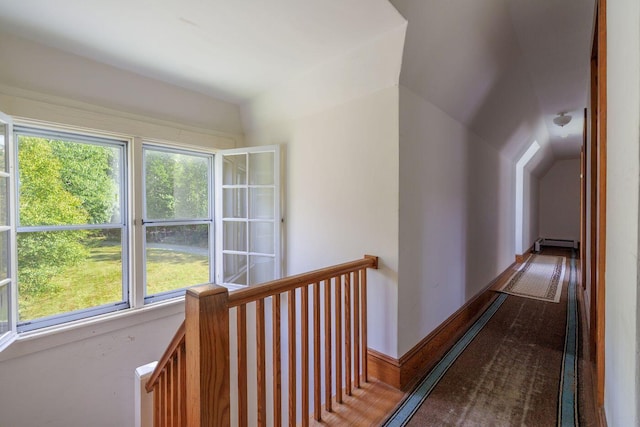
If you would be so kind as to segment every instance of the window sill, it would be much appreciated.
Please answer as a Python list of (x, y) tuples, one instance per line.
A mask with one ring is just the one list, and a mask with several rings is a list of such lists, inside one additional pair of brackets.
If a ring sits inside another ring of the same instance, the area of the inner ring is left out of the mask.
[(170, 300), (162, 301), (139, 308), (129, 309), (75, 321), (59, 325), (18, 334), (16, 340), (0, 352), (0, 362), (27, 355), (74, 342), (128, 328), (132, 326), (176, 315), (184, 314), (184, 295)]

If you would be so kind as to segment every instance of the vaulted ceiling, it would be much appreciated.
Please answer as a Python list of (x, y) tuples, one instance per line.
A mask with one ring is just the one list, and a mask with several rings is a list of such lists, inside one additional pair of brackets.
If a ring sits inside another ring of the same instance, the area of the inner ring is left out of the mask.
[[(499, 150), (507, 150), (513, 156), (526, 149), (527, 140), (519, 134), (542, 124), (546, 131), (547, 154), (555, 159), (578, 157), (582, 137), (582, 110), (586, 105), (594, 0), (399, 0), (318, 0), (314, 1), (284, 0), (257, 1), (143, 0), (80, 1), (76, 0), (0, 0), (0, 27), (3, 31), (119, 68), (238, 104), (245, 102), (302, 72), (351, 51), (384, 33), (409, 21), (400, 83), (417, 93), (472, 130)], [(552, 124), (552, 120), (560, 111), (573, 115), (571, 123), (562, 129)], [(506, 147), (513, 140), (523, 140), (515, 147)]]
[[(477, 1), (455, 0), (390, 0), (409, 21), (401, 79), (401, 83), (431, 102), (501, 150), (507, 150), (512, 157), (522, 153), (531, 142), (524, 139), (532, 130), (520, 135), (519, 128), (534, 129), (539, 119), (546, 129), (544, 141), (539, 142), (550, 147), (549, 153), (556, 159), (578, 157), (582, 141), (583, 111), (587, 102), (588, 75), (594, 8), (594, 0), (487, 0)], [(560, 128), (551, 121), (560, 112), (567, 112), (574, 117), (568, 126)], [(517, 147), (504, 147), (516, 139)]]

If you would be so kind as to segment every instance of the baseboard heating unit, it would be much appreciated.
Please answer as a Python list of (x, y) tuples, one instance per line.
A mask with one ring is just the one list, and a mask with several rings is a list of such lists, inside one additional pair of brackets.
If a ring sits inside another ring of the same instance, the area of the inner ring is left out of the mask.
[(566, 247), (576, 249), (578, 249), (579, 245), (579, 241), (577, 240), (562, 239), (544, 238), (538, 238), (534, 243), (534, 252), (540, 252), (542, 246), (555, 247)]

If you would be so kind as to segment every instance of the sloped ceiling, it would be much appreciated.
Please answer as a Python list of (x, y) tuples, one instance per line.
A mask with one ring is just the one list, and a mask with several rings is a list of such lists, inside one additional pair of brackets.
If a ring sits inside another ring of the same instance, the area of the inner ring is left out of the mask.
[[(462, 0), (391, 0), (394, 5), (409, 21), (400, 83), (434, 104), (511, 158), (517, 158), (534, 139), (549, 149), (540, 151), (549, 159), (536, 161), (541, 169), (547, 168), (556, 158), (578, 158), (582, 140), (583, 110), (587, 102), (588, 73), (594, 5), (594, 0), (484, 0), (480, 1)], [(567, 112), (573, 116), (571, 123), (562, 129), (553, 124), (552, 120), (560, 112)]]
[(28, 0), (22, 1), (0, 0), (0, 28), (4, 31), (41, 43), (148, 77), (160, 80), (227, 101), (241, 103), (309, 68), (357, 47), (380, 34), (406, 22), (386, 0), (324, 0), (320, 1), (274, 0), (267, 1), (241, 0), (226, 1), (222, 0), (111, 0), (107, 1), (85, 0)]
[[(542, 150), (549, 159), (539, 164), (547, 165), (555, 159), (577, 157), (582, 139), (582, 110), (586, 105), (594, 0), (390, 0), (324, 0), (320, 1), (274, 0), (259, 2), (252, 0), (162, 0), (83, 0), (0, 0), (0, 27), (2, 31), (119, 68), (237, 104), (242, 104), (310, 69), (352, 51), (379, 36), (408, 22), (401, 78), (402, 84), (434, 104), (510, 157), (516, 158), (535, 137), (548, 149)], [(558, 112), (567, 112), (573, 116), (572, 123), (561, 129), (551, 123)]]

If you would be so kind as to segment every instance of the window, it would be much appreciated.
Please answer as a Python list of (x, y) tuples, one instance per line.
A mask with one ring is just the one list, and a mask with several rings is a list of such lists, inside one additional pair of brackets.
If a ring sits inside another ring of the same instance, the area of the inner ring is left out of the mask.
[(222, 184), (222, 192), (220, 198), (221, 211), (218, 216), (221, 220), (223, 229), (221, 270), (223, 274), (219, 279), (220, 283), (243, 285), (252, 285), (268, 281), (280, 276), (280, 266), (278, 254), (280, 245), (279, 227), (280, 223), (279, 204), (279, 175), (274, 172), (279, 170), (278, 151), (268, 147), (262, 151), (258, 148), (250, 150), (227, 150), (219, 156), (222, 165), (217, 168), (220, 174), (218, 179)]
[(12, 122), (10, 117), (0, 113), (0, 350), (15, 336), (16, 323), (15, 302), (15, 278), (11, 248), (15, 239), (13, 224), (13, 200), (11, 196), (12, 178), (10, 172), (10, 160), (12, 153)]
[(279, 148), (275, 146), (217, 151), (147, 141), (131, 136), (115, 137), (111, 135), (24, 123), (12, 127), (10, 117), (0, 114), (0, 278), (0, 347), (16, 334), (120, 310), (134, 309), (159, 301), (182, 296), (188, 286), (214, 282), (231, 287), (240, 287), (272, 280), (280, 276)]
[(15, 138), (17, 149), (17, 226), (18, 330), (23, 331), (128, 307), (127, 252), (128, 230), (125, 223), (126, 214), (125, 141), (45, 130), (16, 127)]
[(145, 234), (145, 301), (150, 302), (175, 296), (176, 291), (190, 285), (209, 283), (213, 281), (212, 257), (213, 235), (212, 176), (213, 156), (178, 150), (171, 150), (154, 146), (145, 146), (143, 150), (144, 156), (144, 192), (145, 198), (143, 219)]

